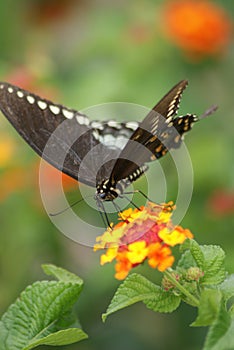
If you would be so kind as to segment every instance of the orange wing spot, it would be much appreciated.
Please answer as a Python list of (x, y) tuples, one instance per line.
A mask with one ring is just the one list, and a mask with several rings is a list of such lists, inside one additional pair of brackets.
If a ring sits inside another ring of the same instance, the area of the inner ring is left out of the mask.
[(156, 147), (155, 151), (158, 153), (161, 152), (162, 148), (162, 145), (161, 145), (157, 147)]
[(153, 142), (157, 139), (157, 136), (154, 136), (148, 141), (152, 143)]
[(141, 136), (141, 134), (138, 134), (135, 138), (134, 136), (134, 140), (136, 140), (140, 138)]
[(174, 140), (176, 144), (177, 143), (180, 141), (180, 135), (177, 135)]
[(180, 125), (183, 121), (183, 119), (182, 118), (178, 118), (178, 125)]
[(163, 132), (161, 136), (166, 139), (166, 137), (167, 139), (169, 135), (168, 132)]

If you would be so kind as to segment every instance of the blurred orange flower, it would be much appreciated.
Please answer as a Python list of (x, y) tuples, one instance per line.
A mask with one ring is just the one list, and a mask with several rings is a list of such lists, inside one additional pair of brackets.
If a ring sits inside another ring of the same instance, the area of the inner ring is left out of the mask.
[(22, 168), (16, 167), (18, 168), (12, 168), (7, 170), (1, 175), (0, 188), (0, 200), (1, 202), (5, 200), (12, 194), (19, 191), (24, 190), (28, 183), (28, 178), (25, 170)]
[(0, 168), (4, 168), (5, 167), (11, 163), (16, 149), (16, 145), (13, 139), (14, 138), (11, 138), (2, 134), (1, 133), (0, 144)]
[(232, 23), (226, 11), (218, 5), (206, 0), (180, 0), (176, 1), (172, 0), (167, 2), (163, 14), (163, 27), (165, 32), (170, 39), (181, 48), (185, 50), (186, 53), (195, 58), (200, 58), (208, 55), (212, 55), (223, 52), (231, 39)]
[[(33, 162), (22, 163), (21, 166), (14, 165), (14, 161), (15, 153), (11, 150), (14, 145), (9, 147), (7, 143), (0, 142), (0, 170), (2, 166), (3, 171), (0, 176), (0, 201), (2, 201), (9, 197), (11, 194), (29, 189), (35, 191), (34, 196), (37, 200), (37, 195), (39, 195), (38, 188), (38, 177), (39, 167), (38, 162), (33, 161)], [(57, 189), (58, 179), (62, 178), (62, 182), (63, 188), (65, 192), (76, 190), (78, 185), (77, 181), (62, 173), (47, 163), (44, 169), (43, 178), (44, 184), (48, 190), (51, 194), (56, 195)], [(39, 202), (41, 203), (41, 199)]]
[[(48, 67), (46, 67), (47, 62), (40, 63), (36, 60), (34, 63), (32, 57), (30, 57), (30, 65), (28, 66), (25, 65), (17, 66), (5, 75), (4, 80), (22, 88), (44, 97), (44, 96), (49, 99), (58, 99), (59, 93), (55, 87), (50, 86), (43, 84), (43, 80), (46, 74), (48, 74)], [(40, 69), (38, 71), (38, 65), (40, 65)]]
[(23, 66), (17, 66), (13, 69), (6, 75), (4, 79), (9, 82), (14, 84), (27, 90), (33, 90), (35, 86), (36, 77), (33, 74), (30, 70), (30, 69), (22, 65)]
[(28, 168), (24, 170), (23, 164), (21, 168), (17, 165), (17, 161), (15, 161), (18, 157), (18, 145), (14, 138), (7, 135), (3, 132), (0, 132), (0, 168), (1, 172), (0, 177), (0, 201), (4, 200), (13, 193), (22, 190), (27, 186), (29, 182), (28, 175), (29, 173)]
[[(78, 182), (74, 179), (67, 175), (63, 173), (48, 163), (47, 162), (43, 162), (43, 170), (42, 174), (43, 178), (43, 184), (48, 188), (48, 192), (52, 193), (50, 192), (56, 193), (56, 192), (58, 188), (58, 181), (60, 181), (60, 177), (62, 177), (62, 184), (65, 192), (66, 191), (71, 191), (77, 189), (78, 185)], [(40, 163), (41, 159), (36, 165), (35, 169), (35, 173), (38, 174), (39, 172)], [(34, 177), (38, 180), (38, 175)]]
[(101, 265), (116, 260), (115, 268), (116, 272), (115, 277), (118, 279), (124, 279), (132, 268), (142, 263), (148, 259), (148, 263), (152, 268), (156, 268), (160, 271), (164, 271), (173, 265), (174, 257), (172, 254), (171, 247), (183, 243), (185, 239), (194, 237), (188, 229), (184, 229), (179, 226), (173, 226), (171, 219), (173, 208), (171, 201), (167, 204), (159, 205), (149, 202), (146, 207), (142, 207), (139, 209), (128, 209), (119, 214), (119, 223), (106, 231), (103, 235), (96, 238), (96, 243), (94, 250), (106, 249), (105, 254), (102, 254), (100, 260)]

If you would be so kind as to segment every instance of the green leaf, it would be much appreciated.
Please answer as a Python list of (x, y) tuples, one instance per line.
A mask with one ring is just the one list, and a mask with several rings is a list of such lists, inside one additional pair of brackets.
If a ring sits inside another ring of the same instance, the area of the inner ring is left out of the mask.
[(177, 266), (180, 270), (180, 268), (187, 269), (191, 267), (197, 266), (196, 265), (196, 263), (190, 251), (185, 251), (182, 255), (178, 262)]
[(179, 268), (187, 269), (193, 266), (197, 266), (201, 268), (204, 272), (204, 276), (201, 280), (203, 285), (215, 285), (219, 284), (224, 281), (226, 276), (226, 272), (224, 264), (225, 254), (221, 247), (209, 245), (210, 246), (200, 246), (193, 240), (190, 244), (190, 250), (186, 251), (181, 257), (178, 263), (177, 267)]
[(172, 312), (179, 306), (180, 302), (180, 297), (176, 296), (170, 292), (166, 292), (160, 287), (154, 284), (148, 280), (144, 277), (138, 274), (131, 274), (119, 287), (116, 292), (105, 314), (102, 315), (103, 321), (111, 314), (117, 311), (133, 304), (140, 301), (144, 302), (146, 306), (154, 311), (163, 312)]
[(23, 350), (29, 350), (39, 345), (48, 345), (59, 346), (72, 344), (79, 341), (83, 340), (87, 338), (87, 336), (81, 329), (77, 328), (71, 328), (63, 330), (54, 333), (43, 338), (37, 341), (33, 341), (33, 343), (23, 348)]
[(233, 302), (229, 309), (229, 312), (232, 318), (234, 318), (234, 304)]
[(218, 290), (212, 289), (202, 290), (200, 297), (200, 302), (198, 310), (198, 315), (196, 319), (191, 325), (192, 326), (208, 326), (212, 324), (215, 320), (219, 311), (222, 298), (222, 293)]
[(49, 276), (52, 276), (58, 279), (59, 281), (76, 283), (80, 285), (83, 285), (83, 280), (78, 276), (62, 268), (56, 266), (52, 264), (43, 264), (42, 267), (43, 271)]
[(179, 250), (181, 253), (185, 251), (190, 249), (190, 247), (192, 239), (187, 239), (179, 246)]
[(147, 300), (143, 300), (144, 304), (150, 309), (156, 312), (164, 313), (168, 313), (172, 312), (177, 309), (180, 304), (181, 300), (182, 299), (178, 296), (169, 291), (165, 291), (164, 289), (160, 288), (157, 294), (156, 294), (151, 298)]
[(224, 281), (224, 280), (226, 276), (226, 272), (224, 264), (225, 254), (221, 247), (212, 245), (208, 245), (210, 246), (201, 246), (202, 251), (205, 258), (203, 270), (204, 272), (204, 276), (201, 280), (203, 285), (215, 285), (219, 284)]
[(72, 306), (76, 301), (82, 288), (79, 280), (76, 284), (73, 278), (73, 282), (51, 281), (45, 281), (37, 282), (32, 285), (27, 287), (21, 294), (14, 304), (12, 304), (3, 316), (0, 322), (0, 350), (29, 350), (40, 344), (55, 345), (61, 345), (70, 344), (88, 337), (80, 328), (80, 326), (71, 311)]
[(234, 296), (234, 274), (231, 275), (230, 275), (220, 284), (219, 288), (221, 291), (225, 300), (226, 301), (232, 297)]
[(177, 266), (181, 268), (187, 269), (191, 267), (197, 266), (201, 269), (203, 269), (204, 261), (204, 256), (201, 248), (198, 243), (194, 240), (190, 239), (187, 239), (184, 243), (182, 247), (182, 251), (186, 250), (182, 255), (179, 261)]
[(229, 313), (227, 312), (224, 301), (223, 300), (220, 304), (219, 312), (218, 313), (216, 319), (210, 328), (206, 338), (205, 344), (203, 350), (226, 350), (230, 349), (230, 350), (234, 348), (234, 320), (231, 321), (231, 318)]
[(190, 250), (191, 254), (195, 261), (197, 266), (201, 269), (203, 270), (204, 268), (204, 264), (205, 260), (204, 255), (200, 246), (195, 240), (191, 240), (190, 245)]

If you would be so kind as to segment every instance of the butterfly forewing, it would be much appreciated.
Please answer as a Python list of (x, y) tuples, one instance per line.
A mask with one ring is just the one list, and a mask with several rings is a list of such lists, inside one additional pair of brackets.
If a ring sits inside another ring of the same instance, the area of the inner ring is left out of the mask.
[[(113, 120), (103, 122), (97, 121), (90, 121), (87, 116), (77, 111), (52, 102), (11, 84), (5, 83), (0, 83), (0, 109), (17, 131), (34, 150), (51, 164), (60, 170), (77, 180), (80, 165), (87, 154), (92, 150), (89, 161), (83, 164), (84, 169), (79, 175), (79, 181), (94, 187), (97, 181), (96, 176), (98, 170), (103, 161), (108, 161), (111, 157), (116, 159), (137, 126), (137, 122), (118, 123)], [(100, 177), (108, 178), (113, 168), (113, 161), (102, 168), (98, 175), (100, 181)], [(94, 147), (99, 145), (98, 150)]]
[(186, 80), (182, 80), (177, 84), (153, 107), (153, 110), (167, 119), (168, 118), (176, 115), (178, 111), (180, 104), (181, 97), (183, 92), (187, 86), (188, 85), (188, 81)]
[(182, 94), (188, 83), (185, 79), (176, 85), (157, 103), (140, 124), (139, 126), (132, 135), (128, 143), (120, 154), (119, 158), (116, 162), (111, 175), (112, 182), (115, 183), (123, 179), (136, 172), (138, 168), (142, 166), (146, 162), (159, 158), (165, 154), (165, 147), (162, 142), (166, 140), (162, 135), (168, 127), (168, 118), (172, 119), (176, 114), (178, 110), (180, 101)]
[[(72, 150), (70, 142), (71, 133), (75, 133), (79, 130), (79, 134), (87, 132), (90, 129), (85, 125), (78, 124), (76, 118), (79, 118), (83, 121), (86, 117), (73, 110), (68, 109), (60, 105), (55, 104), (48, 100), (43, 99), (36, 95), (28, 92), (13, 85), (4, 83), (0, 83), (0, 108), (3, 113), (18, 132), (33, 149), (40, 155), (60, 170), (61, 170), (77, 180), (77, 173), (80, 160), (83, 154), (78, 157), (76, 150)], [(44, 153), (44, 149), (49, 139), (56, 129), (63, 124), (64, 132), (54, 137), (54, 149), (51, 153), (55, 157), (49, 156)], [(55, 155), (58, 155), (65, 151), (65, 149), (69, 150), (64, 164), (61, 164)], [(84, 140), (80, 139), (78, 143), (84, 145)], [(69, 119), (69, 123), (65, 122)], [(79, 147), (79, 145), (74, 146)]]

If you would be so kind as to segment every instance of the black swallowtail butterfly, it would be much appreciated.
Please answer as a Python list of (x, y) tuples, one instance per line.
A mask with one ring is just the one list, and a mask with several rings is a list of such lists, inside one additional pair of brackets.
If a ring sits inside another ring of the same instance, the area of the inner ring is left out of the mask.
[[(182, 93), (189, 82), (183, 80), (173, 87), (155, 106), (148, 114), (141, 123), (135, 122), (118, 123), (113, 120), (104, 122), (92, 121), (85, 115), (77, 111), (52, 102), (8, 83), (0, 83), (0, 110), (30, 146), (42, 157), (58, 169), (75, 179), (90, 186), (96, 187), (96, 202), (112, 201), (117, 197), (122, 195), (126, 187), (141, 176), (149, 167), (145, 164), (165, 155), (169, 150), (178, 148), (181, 144), (183, 135), (190, 130), (194, 122), (198, 120), (197, 116), (189, 113), (184, 116), (176, 117)], [(116, 146), (123, 136), (127, 141), (118, 147), (109, 146), (107, 141), (110, 136), (116, 141)], [(87, 165), (82, 162), (92, 149), (92, 154)], [(213, 107), (201, 117), (211, 114), (217, 107)], [(100, 168), (100, 157), (103, 165)], [(60, 154), (66, 154), (61, 159)], [(61, 131), (57, 132), (62, 127)]]

